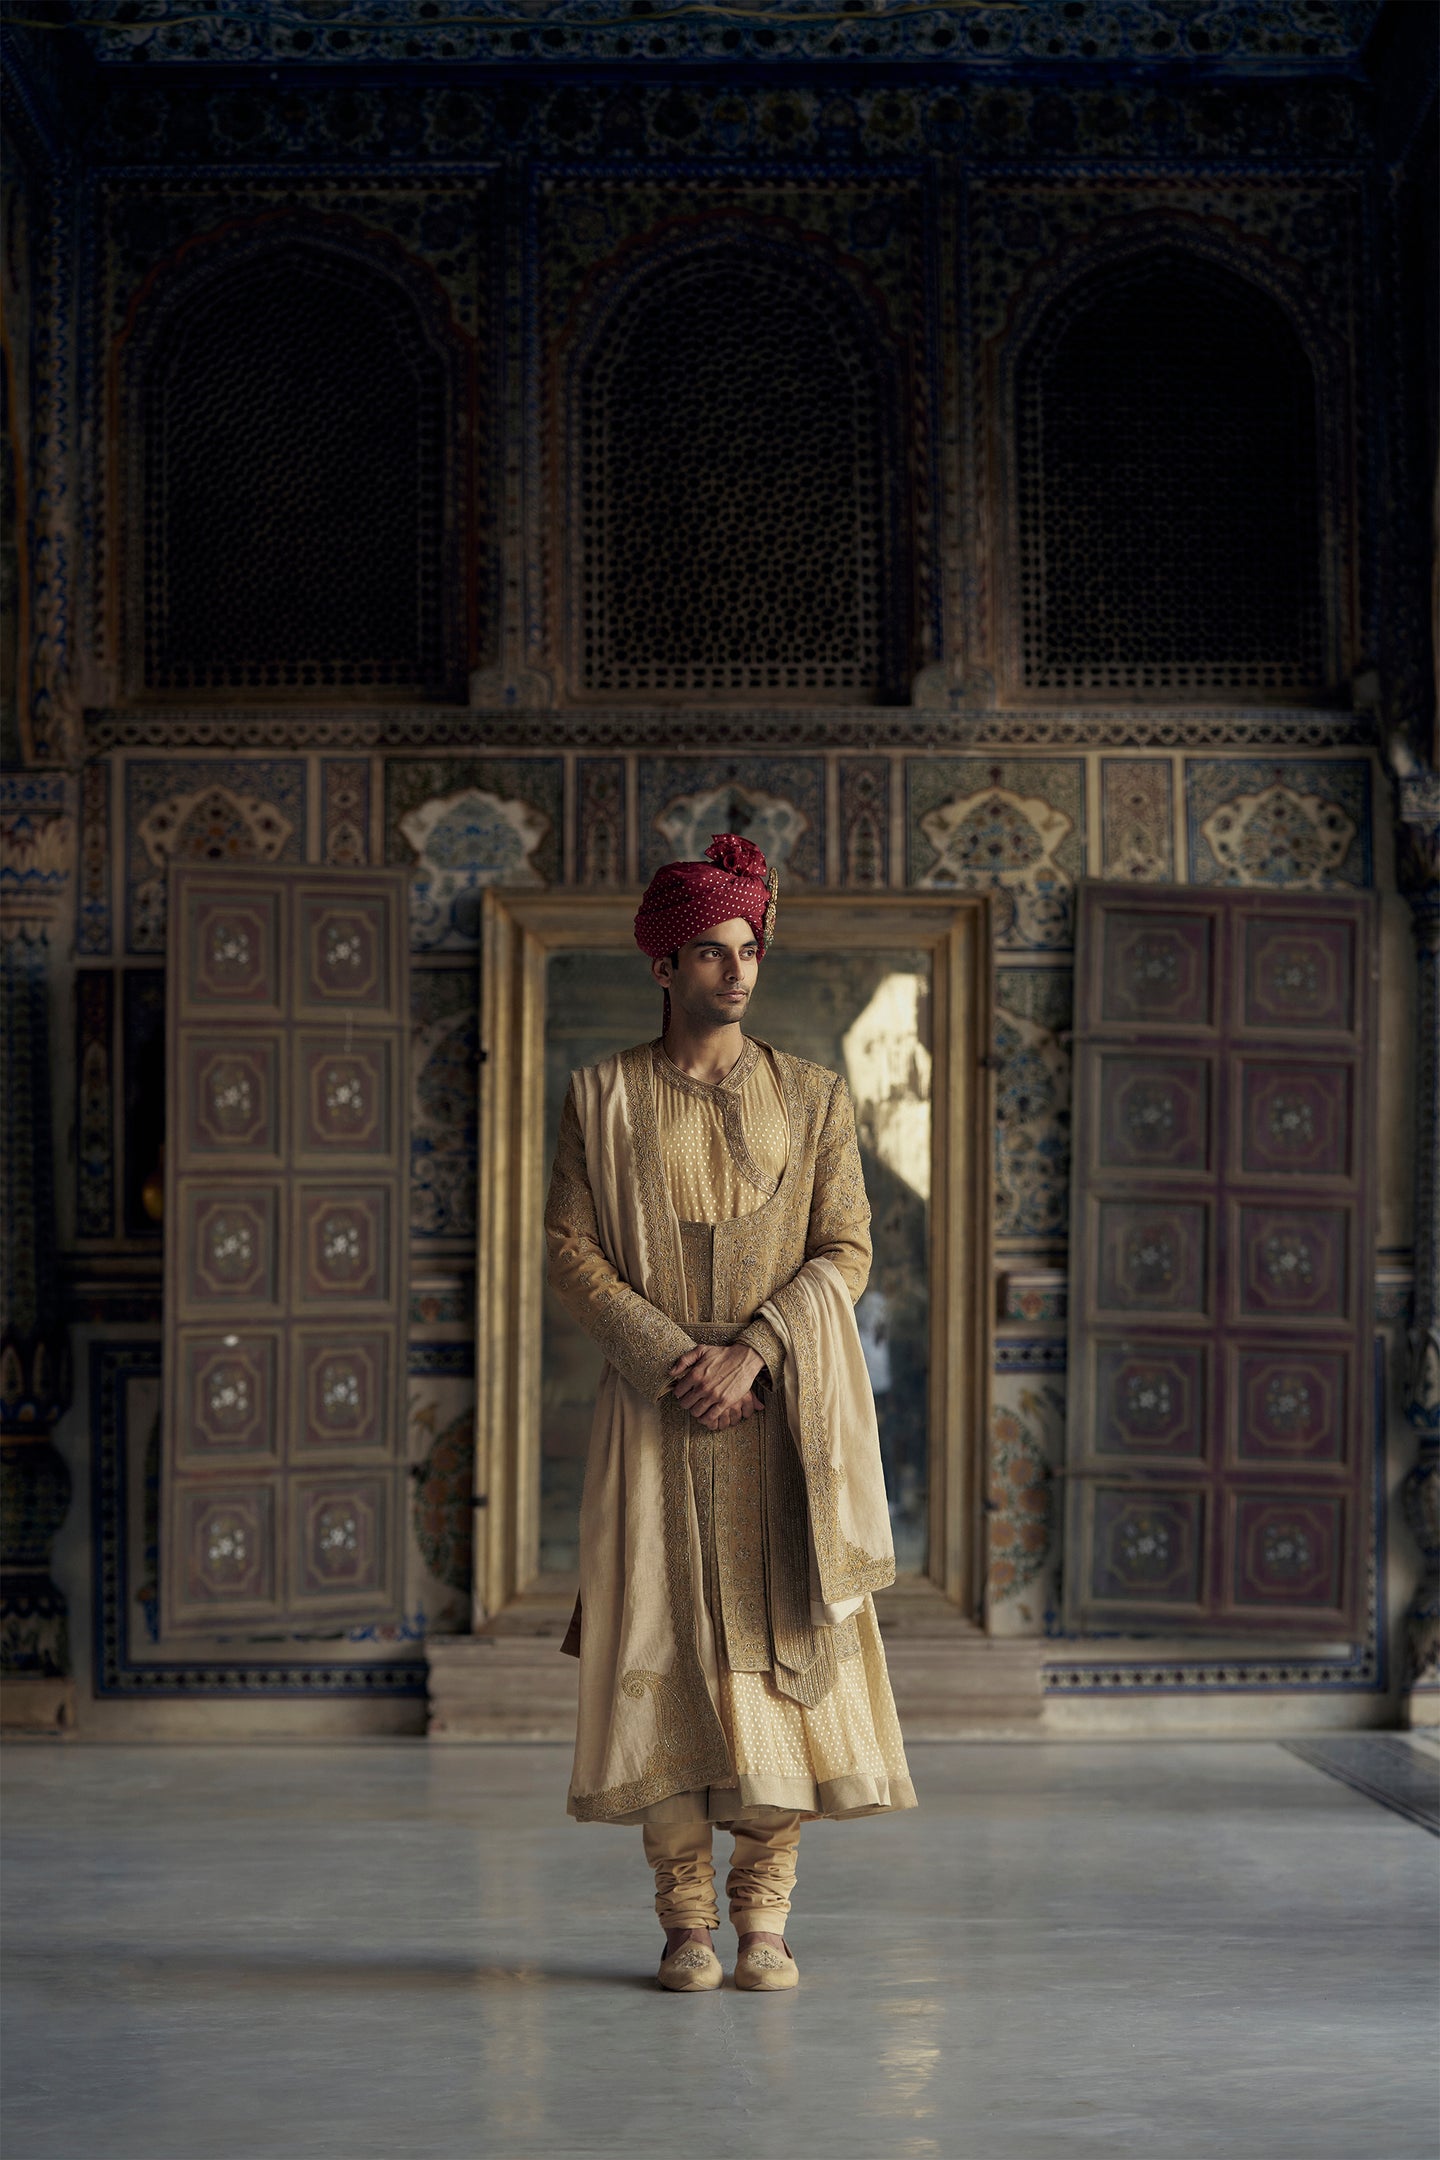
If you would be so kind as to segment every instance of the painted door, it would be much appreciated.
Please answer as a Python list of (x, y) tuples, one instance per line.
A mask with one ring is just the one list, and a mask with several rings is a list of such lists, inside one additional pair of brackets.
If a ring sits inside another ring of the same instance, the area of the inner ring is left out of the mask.
[(402, 1595), (401, 1568), (407, 1156), (405, 879), (401, 873), (174, 866), (169, 890), (168, 1071), (161, 1583), (162, 1625), (168, 1635), (317, 1631), (396, 1616)]
[(1370, 896), (1281, 896), (1092, 885), (1082, 889), (1078, 921), (1065, 1586), (1066, 1625), (1083, 1630), (1345, 1637), (1359, 1626), (1373, 1422), (1370, 1368), (1376, 925)]

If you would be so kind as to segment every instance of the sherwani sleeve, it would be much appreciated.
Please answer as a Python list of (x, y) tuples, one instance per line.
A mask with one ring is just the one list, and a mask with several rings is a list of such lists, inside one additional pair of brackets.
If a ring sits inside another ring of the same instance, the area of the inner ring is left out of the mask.
[(609, 1363), (648, 1400), (659, 1401), (670, 1389), (670, 1368), (678, 1357), (694, 1347), (690, 1334), (623, 1281), (599, 1244), (594, 1200), (587, 1172), (582, 1131), (572, 1092), (566, 1097), (545, 1213), (549, 1284), (573, 1319), (596, 1341)]
[[(851, 1099), (845, 1081), (837, 1076), (831, 1093), (819, 1142), (806, 1245), (806, 1263), (821, 1256), (830, 1260), (838, 1270), (854, 1305), (866, 1288), (871, 1264), (870, 1211), (864, 1184)], [(783, 1373), (784, 1349), (776, 1329), (762, 1317), (756, 1317), (741, 1330), (738, 1339), (751, 1345), (761, 1355), (772, 1382), (779, 1384)]]

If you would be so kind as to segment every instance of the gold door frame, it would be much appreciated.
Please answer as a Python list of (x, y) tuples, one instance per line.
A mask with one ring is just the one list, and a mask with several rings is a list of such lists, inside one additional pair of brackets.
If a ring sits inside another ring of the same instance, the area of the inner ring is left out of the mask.
[[(538, 1586), (543, 1209), (549, 1166), (544, 1154), (545, 1001), (547, 959), (562, 949), (631, 951), (639, 892), (490, 889), (482, 895), (475, 1518), (472, 1626), (553, 1625), (552, 1598), (525, 1594)], [(992, 1085), (989, 1055), (992, 998), (989, 896), (796, 894), (785, 896), (785, 942), (804, 949), (927, 950), (932, 966), (932, 1172), (930, 1216), (929, 1557), (925, 1577), (959, 1617), (980, 1619), (982, 1504), (992, 1358)]]

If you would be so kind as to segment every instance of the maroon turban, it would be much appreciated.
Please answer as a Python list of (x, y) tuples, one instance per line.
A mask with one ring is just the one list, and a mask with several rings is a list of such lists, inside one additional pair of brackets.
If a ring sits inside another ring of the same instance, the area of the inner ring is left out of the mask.
[(755, 932), (761, 958), (773, 938), (778, 878), (757, 846), (736, 834), (714, 835), (704, 860), (675, 862), (662, 867), (651, 880), (634, 921), (635, 939), (642, 952), (651, 959), (665, 957), (720, 923), (738, 918), (747, 921)]

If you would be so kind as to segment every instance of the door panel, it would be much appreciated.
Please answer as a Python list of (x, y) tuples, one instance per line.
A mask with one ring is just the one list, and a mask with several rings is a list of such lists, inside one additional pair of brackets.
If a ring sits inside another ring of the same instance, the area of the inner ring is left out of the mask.
[(1079, 911), (1065, 1613), (1073, 1628), (1328, 1635), (1359, 1626), (1360, 1555), (1368, 1521), (1371, 1186), (1375, 964), (1375, 909), (1368, 895), (1278, 899), (1247, 892), (1174, 893), (1095, 884), (1082, 889)]
[(169, 1129), (176, 1137), (167, 1167), (165, 1409), (162, 1425), (162, 1631), (169, 1636), (284, 1626), (295, 1633), (399, 1616), (401, 1552), (407, 1164), (405, 882), (402, 873), (192, 867), (171, 871), (169, 1001)]

